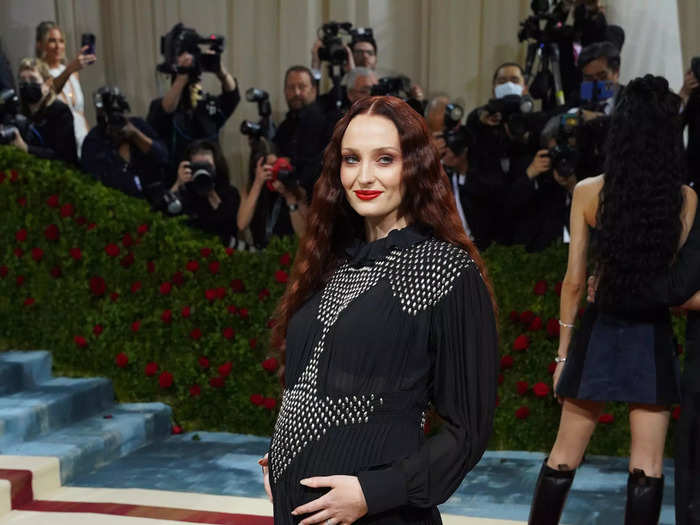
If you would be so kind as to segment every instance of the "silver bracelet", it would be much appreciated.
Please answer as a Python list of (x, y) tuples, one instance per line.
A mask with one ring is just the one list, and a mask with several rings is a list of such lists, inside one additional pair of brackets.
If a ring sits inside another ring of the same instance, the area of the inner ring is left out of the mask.
[(561, 327), (570, 328), (574, 328), (575, 325), (573, 324), (569, 324), (564, 322), (560, 320), (558, 320), (558, 322)]
[(294, 203), (292, 204), (288, 204), (288, 209), (291, 214), (299, 209), (299, 205), (298, 203)]
[(564, 357), (556, 356), (554, 359), (555, 363), (562, 363), (566, 362), (566, 357)]

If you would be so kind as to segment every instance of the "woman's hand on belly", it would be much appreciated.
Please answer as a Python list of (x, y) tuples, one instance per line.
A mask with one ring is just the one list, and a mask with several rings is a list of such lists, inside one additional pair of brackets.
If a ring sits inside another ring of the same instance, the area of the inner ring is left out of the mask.
[(273, 501), (270, 484), (269, 477), (269, 469), (268, 454), (266, 453), (258, 462), (262, 468), (264, 487), (268, 497), (271, 503)]
[(336, 475), (338, 476), (314, 477), (301, 480), (301, 484), (311, 488), (327, 487), (332, 489), (321, 497), (308, 503), (298, 507), (292, 511), (293, 515), (313, 514), (304, 519), (299, 525), (307, 525), (321, 523), (332, 525), (341, 525), (350, 524), (356, 521), (367, 513), (367, 506), (361, 486), (356, 476)]

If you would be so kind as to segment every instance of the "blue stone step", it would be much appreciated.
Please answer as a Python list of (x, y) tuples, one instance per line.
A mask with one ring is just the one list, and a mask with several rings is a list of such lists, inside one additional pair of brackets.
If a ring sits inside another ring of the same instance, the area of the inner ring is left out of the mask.
[(61, 480), (65, 485), (77, 476), (88, 474), (98, 468), (135, 451), (143, 446), (165, 438), (170, 434), (171, 424), (171, 408), (161, 402), (117, 405), (97, 415), (35, 439), (8, 447), (1, 452), (5, 454), (31, 456), (51, 456), (59, 458), (61, 469)]
[(7, 447), (50, 432), (95, 414), (113, 405), (114, 394), (111, 381), (104, 378), (72, 379), (68, 378), (54, 378), (44, 381), (40, 385), (9, 395), (0, 397), (0, 453), (6, 453)]
[(0, 396), (8, 395), (21, 390), (22, 388), (22, 366), (17, 363), (0, 361)]
[(51, 354), (46, 351), (8, 351), (4, 352), (0, 352), (0, 368), (4, 366), (9, 366), (14, 374), (19, 374), (19, 378), (15, 375), (12, 380), (14, 385), (19, 380), (16, 390), (5, 392), (2, 389), (3, 382), (0, 378), (0, 395), (4, 395), (25, 388), (32, 388), (50, 379), (51, 378), (52, 362)]

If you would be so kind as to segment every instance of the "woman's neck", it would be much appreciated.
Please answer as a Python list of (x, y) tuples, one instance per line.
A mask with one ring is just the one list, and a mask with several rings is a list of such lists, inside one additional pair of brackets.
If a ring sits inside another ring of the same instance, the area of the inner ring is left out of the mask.
[(386, 237), (392, 230), (405, 228), (409, 223), (406, 217), (393, 215), (390, 217), (377, 218), (365, 217), (365, 237), (367, 242), (371, 242)]

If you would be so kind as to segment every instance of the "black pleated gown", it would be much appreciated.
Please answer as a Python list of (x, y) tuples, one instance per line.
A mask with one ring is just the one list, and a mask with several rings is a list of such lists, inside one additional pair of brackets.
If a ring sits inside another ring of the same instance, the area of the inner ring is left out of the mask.
[[(356, 523), (427, 524), (442, 523), (436, 505), (447, 499), (482, 456), (491, 431), (496, 398), (498, 363), (497, 334), (491, 300), (478, 268), (465, 250), (432, 237), (425, 228), (410, 226), (371, 243), (356, 242), (347, 252), (347, 261), (339, 266), (323, 288), (299, 309), (289, 323), (286, 350), (286, 388), (270, 448), (270, 473), (276, 525), (297, 523), (306, 516), (292, 517), (293, 508), (320, 497), (328, 490), (303, 487), (298, 481), (313, 476), (346, 475), (358, 476), (368, 507), (368, 514)], [(438, 433), (427, 439), (423, 430), (427, 407), (433, 406), (445, 422)]]

